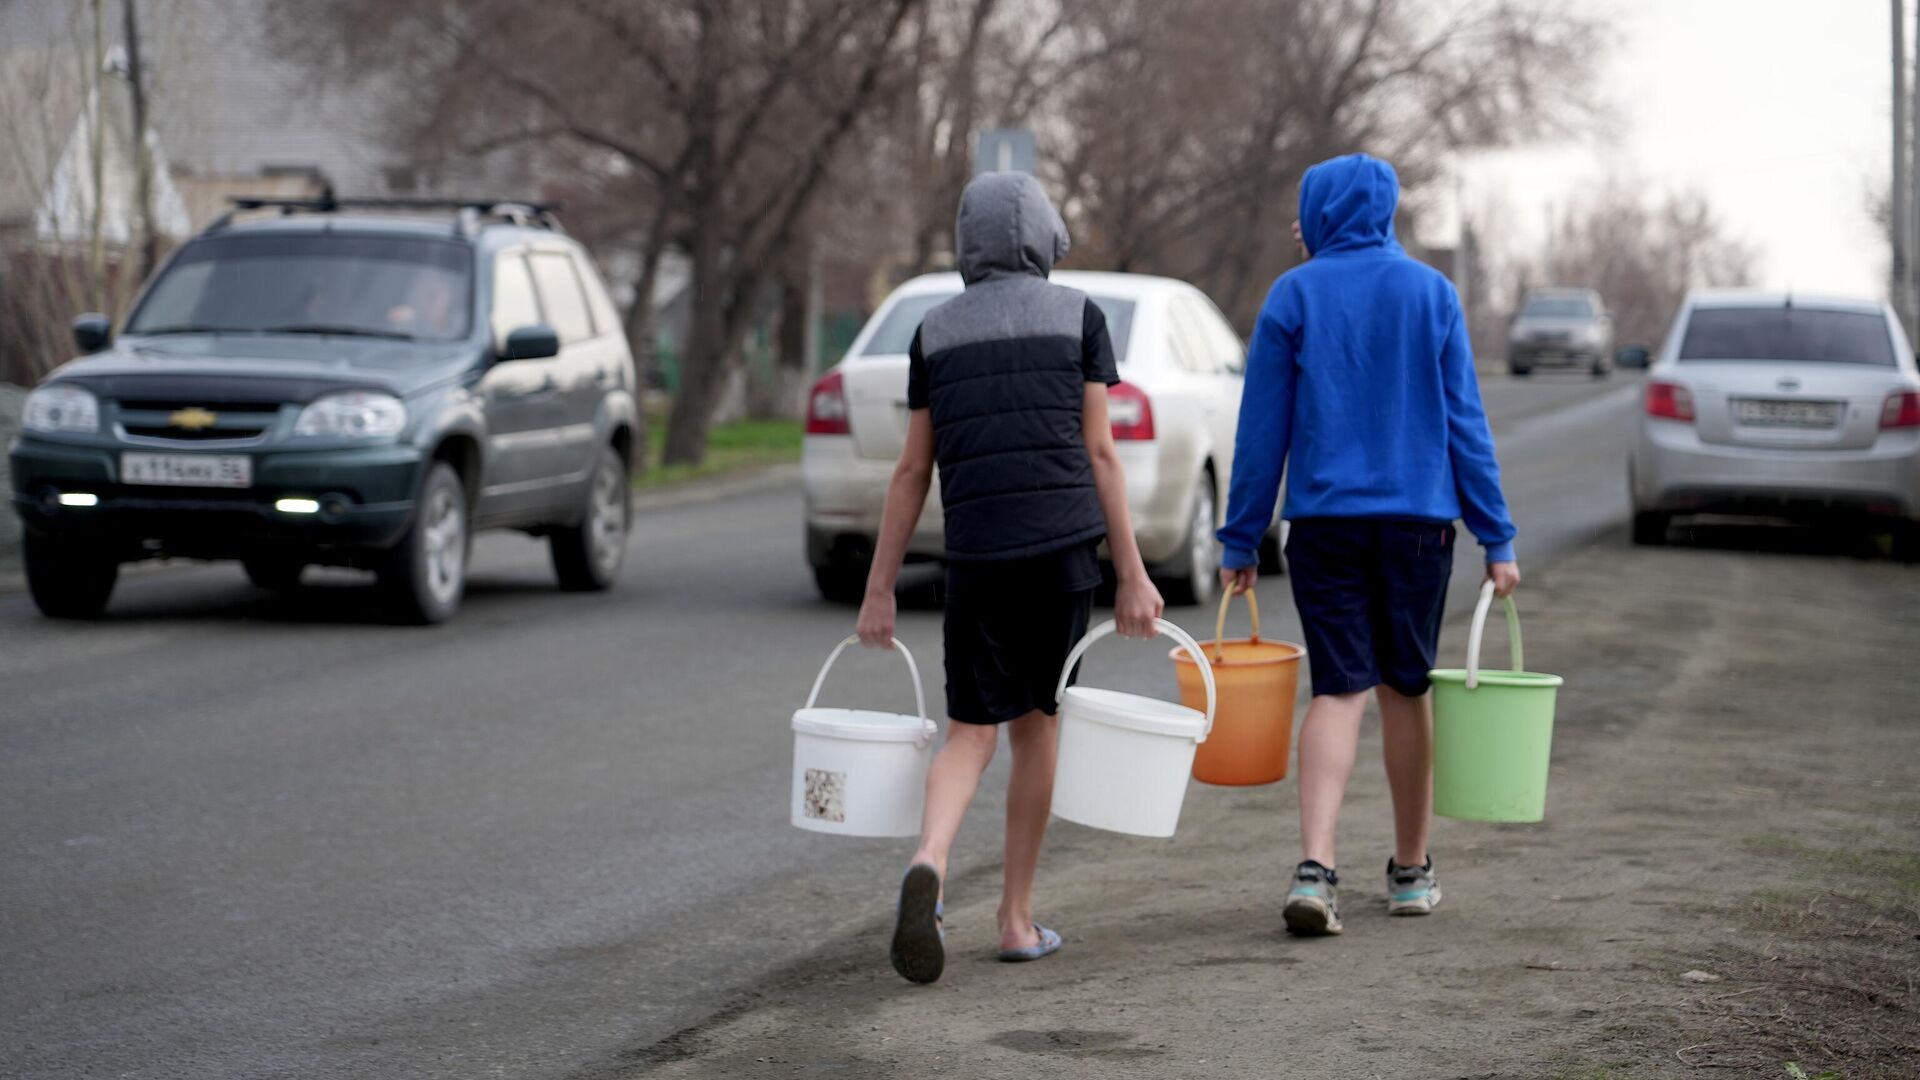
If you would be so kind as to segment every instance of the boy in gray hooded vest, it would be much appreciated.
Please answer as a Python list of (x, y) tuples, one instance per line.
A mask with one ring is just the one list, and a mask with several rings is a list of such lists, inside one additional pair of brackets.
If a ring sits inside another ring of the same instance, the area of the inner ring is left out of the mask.
[(1032, 886), (1051, 805), (1057, 714), (1054, 685), (1070, 648), (1085, 634), (1099, 578), (1098, 545), (1107, 540), (1118, 584), (1114, 614), (1123, 635), (1149, 637), (1163, 604), (1147, 575), (1131, 529), (1123, 475), (1108, 419), (1107, 386), (1119, 381), (1104, 315), (1084, 294), (1046, 280), (1069, 246), (1065, 226), (1036, 179), (1026, 174), (996, 173), (977, 177), (961, 195), (955, 251), (966, 290), (926, 314), (910, 348), (909, 428), (891, 483), (857, 630), (867, 646), (890, 648), (895, 621), (894, 589), (908, 538), (922, 510), (936, 462), (940, 476), (948, 565), (944, 636), (949, 724), (947, 739), (930, 768), (921, 840), (902, 885), (890, 959), (907, 980), (932, 983), (943, 971), (942, 887), (951, 845), (1005, 723), (1014, 757), (1008, 793), (1003, 896), (998, 912), (1000, 959), (1035, 960), (1059, 948), (1060, 936), (1032, 920)]

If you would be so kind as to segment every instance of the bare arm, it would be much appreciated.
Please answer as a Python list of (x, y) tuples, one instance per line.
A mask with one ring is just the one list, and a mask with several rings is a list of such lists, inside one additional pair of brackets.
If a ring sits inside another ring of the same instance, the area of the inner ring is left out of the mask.
[(858, 635), (867, 647), (891, 648), (896, 613), (895, 588), (908, 541), (924, 506), (933, 471), (934, 445), (932, 425), (928, 409), (916, 409), (910, 413), (905, 443), (890, 480), (865, 595), (858, 621)]
[(1083, 406), (1084, 439), (1093, 469), (1097, 493), (1107, 524), (1107, 540), (1117, 580), (1115, 615), (1121, 634), (1132, 637), (1150, 637), (1155, 633), (1152, 622), (1161, 615), (1165, 604), (1147, 574), (1132, 527), (1123, 468), (1112, 436), (1107, 387), (1098, 381), (1085, 383)]

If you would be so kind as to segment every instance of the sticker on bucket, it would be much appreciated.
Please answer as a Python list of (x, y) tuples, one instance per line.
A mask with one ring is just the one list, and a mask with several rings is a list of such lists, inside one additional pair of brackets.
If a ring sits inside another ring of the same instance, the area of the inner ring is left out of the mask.
[(810, 818), (834, 822), (845, 822), (845, 795), (846, 773), (814, 768), (807, 768), (804, 774), (805, 788), (803, 806), (805, 815)]

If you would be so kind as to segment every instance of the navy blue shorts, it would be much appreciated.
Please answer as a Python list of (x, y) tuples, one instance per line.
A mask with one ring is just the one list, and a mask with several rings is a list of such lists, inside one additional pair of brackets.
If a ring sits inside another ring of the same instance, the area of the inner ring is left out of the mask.
[(1455, 528), (1450, 524), (1364, 519), (1317, 518), (1292, 521), (1286, 551), (1292, 591), (1302, 621), (1314, 696), (1365, 691), (1383, 683), (1403, 695), (1418, 696), (1429, 689), (1454, 553)]

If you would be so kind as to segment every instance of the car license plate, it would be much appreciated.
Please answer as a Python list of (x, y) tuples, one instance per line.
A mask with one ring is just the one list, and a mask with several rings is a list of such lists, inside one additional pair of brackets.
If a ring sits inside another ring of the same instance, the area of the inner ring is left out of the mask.
[(121, 481), (126, 484), (172, 486), (243, 488), (251, 485), (251, 458), (245, 455), (123, 453), (121, 459)]
[(1832, 428), (1840, 422), (1840, 403), (1758, 399), (1742, 399), (1735, 402), (1736, 418), (1743, 426), (1798, 428)]

